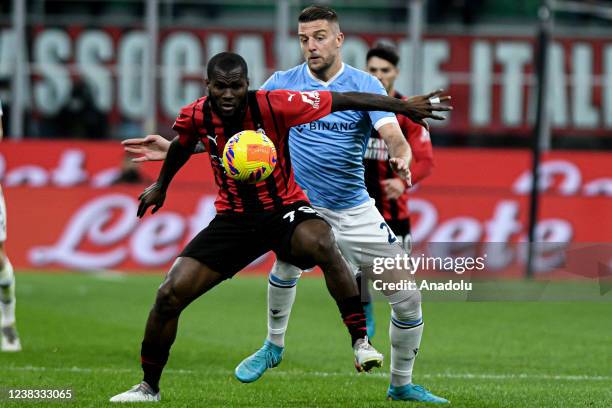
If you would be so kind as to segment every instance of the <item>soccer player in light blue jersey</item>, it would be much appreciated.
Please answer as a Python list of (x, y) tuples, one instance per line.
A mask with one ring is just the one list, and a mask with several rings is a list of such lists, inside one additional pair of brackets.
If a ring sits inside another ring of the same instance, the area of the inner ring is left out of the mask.
[[(382, 112), (345, 111), (331, 114), (319, 120), (292, 128), (289, 139), (291, 162), (297, 183), (305, 190), (313, 206), (332, 227), (340, 250), (355, 272), (371, 273), (374, 258), (388, 258), (403, 257), (405, 252), (368, 195), (364, 180), (363, 157), (372, 128), (376, 129), (387, 145), (391, 164), (409, 180), (410, 149), (394, 114)], [(343, 63), (340, 52), (344, 37), (339, 28), (337, 14), (326, 6), (312, 6), (303, 10), (299, 18), (298, 36), (306, 62), (290, 70), (276, 73), (262, 86), (264, 90), (284, 89), (296, 91), (295, 98), (311, 99), (308, 91), (323, 90), (342, 92), (367, 92), (387, 95), (381, 83), (372, 76)], [(392, 308), (389, 331), (391, 342), (391, 377), (387, 395), (389, 399), (441, 403), (448, 401), (413, 383), (412, 376), (414, 361), (419, 350), (423, 327), (420, 291), (407, 289), (382, 291)], [(241, 362), (234, 373), (241, 382), (253, 382), (260, 378), (268, 368), (274, 368), (281, 362), (284, 350), (284, 338), (296, 291), (296, 284), (302, 272), (298, 267), (277, 260), (269, 276), (268, 295), (268, 335), (262, 348)], [(146, 138), (129, 140), (130, 152), (143, 155), (136, 161), (162, 160), (164, 147), (159, 136), (151, 135)], [(414, 98), (429, 98), (429, 109), (435, 111), (451, 110), (437, 104), (450, 100), (438, 92)], [(411, 116), (415, 122), (427, 127), (423, 118), (443, 119), (433, 114)], [(404, 279), (409, 271), (393, 270), (385, 271), (386, 276)]]
[[(289, 143), (296, 181), (306, 192), (314, 208), (331, 224), (341, 251), (356, 273), (363, 269), (367, 270), (373, 258), (402, 256), (405, 252), (370, 198), (364, 182), (363, 156), (373, 126), (387, 144), (390, 158), (410, 163), (412, 153), (393, 113), (345, 111), (334, 113), (308, 124), (291, 128)], [(328, 90), (342, 92), (356, 91), (387, 94), (382, 85), (375, 77), (341, 62), (341, 48), (344, 38), (340, 30), (336, 13), (326, 6), (312, 6), (303, 10), (299, 17), (298, 36), (306, 62), (287, 71), (274, 73), (261, 87), (266, 90), (283, 89), (299, 91), (316, 90)], [(389, 333), (391, 340), (391, 382), (387, 394), (390, 399), (422, 401), (444, 403), (448, 401), (411, 382), (413, 366), (420, 344), (423, 327), (419, 290), (400, 290), (385, 293), (392, 309)], [(236, 369), (236, 377), (243, 382), (255, 381), (269, 368), (279, 365), (284, 349), (284, 337), (296, 291), (295, 287), (302, 271), (292, 265), (277, 260), (269, 276), (268, 297), (268, 336), (262, 348), (242, 362)]]

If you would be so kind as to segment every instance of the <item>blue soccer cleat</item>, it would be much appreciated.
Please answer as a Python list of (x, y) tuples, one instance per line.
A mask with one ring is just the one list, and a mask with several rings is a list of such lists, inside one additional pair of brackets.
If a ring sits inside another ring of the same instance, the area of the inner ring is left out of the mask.
[(366, 323), (367, 335), (369, 339), (373, 339), (375, 332), (375, 324), (374, 317), (373, 304), (374, 303), (371, 302), (363, 304), (363, 306), (366, 318)]
[(238, 380), (244, 383), (250, 383), (259, 379), (267, 369), (276, 367), (282, 360), (284, 348), (276, 345), (267, 340), (266, 340), (262, 348), (242, 361), (235, 369), (235, 375)]
[(409, 384), (402, 386), (395, 387), (397, 386), (390, 385), (387, 393), (388, 400), (403, 401), (428, 402), (429, 403), (450, 403), (447, 399), (442, 398), (435, 395), (420, 385)]

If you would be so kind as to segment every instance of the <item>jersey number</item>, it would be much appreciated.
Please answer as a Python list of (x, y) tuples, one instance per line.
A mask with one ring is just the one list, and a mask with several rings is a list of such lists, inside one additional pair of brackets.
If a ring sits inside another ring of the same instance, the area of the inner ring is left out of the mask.
[(395, 235), (391, 230), (389, 226), (384, 222), (381, 222), (381, 223), (379, 227), (381, 229), (386, 229), (388, 234), (388, 243), (390, 244), (394, 243), (397, 239)]
[[(302, 206), (298, 208), (298, 211), (300, 211), (304, 213), (315, 214), (316, 214), (316, 210), (310, 207), (306, 206)], [(294, 210), (287, 213), (283, 216), (283, 219), (289, 218), (289, 222), (293, 222), (295, 218), (295, 210)]]

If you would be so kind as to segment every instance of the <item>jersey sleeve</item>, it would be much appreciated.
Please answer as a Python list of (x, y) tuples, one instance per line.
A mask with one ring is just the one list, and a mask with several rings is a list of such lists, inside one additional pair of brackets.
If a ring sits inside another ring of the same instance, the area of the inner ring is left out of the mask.
[[(398, 123), (397, 119), (395, 114), (391, 112), (377, 111), (369, 111), (368, 113), (372, 124), (375, 130), (379, 130), (383, 125), (390, 123)], [(367, 79), (364, 84), (362, 89), (358, 91), (383, 95), (388, 96), (386, 91), (378, 79), (370, 75), (368, 75)]]
[(279, 72), (276, 72), (271, 76), (261, 85), (260, 90), (272, 91), (280, 88), (279, 85)]
[(194, 102), (180, 109), (180, 111), (172, 127), (173, 130), (177, 132), (179, 139), (179, 143), (184, 146), (195, 146), (199, 139), (198, 135), (195, 128), (195, 116), (197, 101)]
[(416, 184), (431, 174), (434, 165), (433, 156), (433, 150), (429, 133), (424, 127), (411, 121), (411, 120), (405, 117), (401, 117), (400, 124), (402, 131), (406, 137), (413, 154), (413, 159), (410, 168), (412, 179), (412, 183)]
[(296, 91), (277, 90), (268, 92), (267, 97), (274, 112), (282, 119), (284, 124), (287, 128), (317, 120), (331, 113), (332, 101), (331, 91), (304, 91), (300, 92)]

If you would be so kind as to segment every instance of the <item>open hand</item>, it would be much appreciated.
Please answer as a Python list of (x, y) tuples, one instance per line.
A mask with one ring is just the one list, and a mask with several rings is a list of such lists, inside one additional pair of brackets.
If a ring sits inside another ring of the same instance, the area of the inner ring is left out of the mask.
[(406, 186), (402, 180), (395, 178), (387, 179), (381, 181), (382, 186), (388, 200), (395, 200), (399, 198), (405, 190)]
[(414, 122), (423, 126), (429, 131), (429, 127), (427, 123), (424, 119), (444, 120), (446, 117), (433, 113), (436, 112), (450, 111), (454, 108), (449, 105), (443, 105), (443, 103), (450, 101), (451, 96), (447, 95), (443, 95), (444, 90), (440, 89), (424, 95), (420, 95), (411, 97), (406, 100), (406, 111), (401, 113), (406, 116)]
[(159, 135), (148, 135), (144, 138), (137, 138), (127, 139), (122, 142), (125, 151), (139, 156), (132, 158), (132, 161), (136, 163), (150, 161), (163, 161), (165, 158), (171, 142)]
[(390, 158), (389, 163), (393, 171), (403, 180), (407, 182), (408, 186), (412, 186), (411, 179), (411, 173), (408, 164), (403, 158), (399, 158)]

